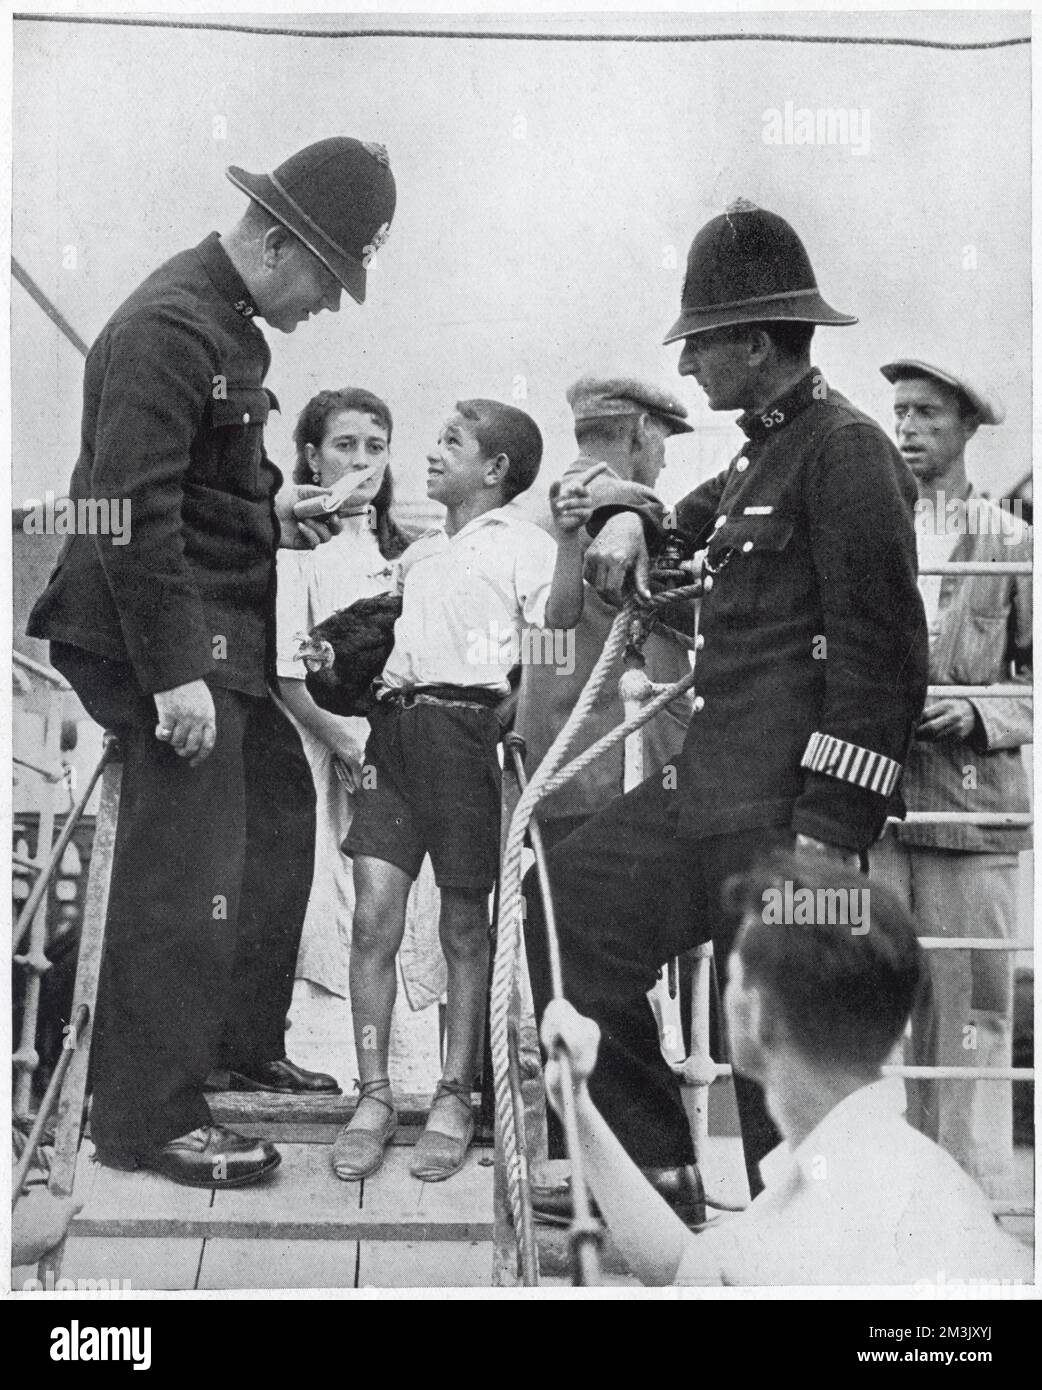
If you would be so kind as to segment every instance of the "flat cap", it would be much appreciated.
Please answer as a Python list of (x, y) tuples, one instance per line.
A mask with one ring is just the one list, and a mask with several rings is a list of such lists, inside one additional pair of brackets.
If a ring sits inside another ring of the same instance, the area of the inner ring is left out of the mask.
[(885, 364), (879, 370), (891, 384), (910, 376), (928, 376), (956, 390), (966, 397), (984, 424), (1000, 425), (1005, 417), (1005, 407), (997, 394), (971, 382), (964, 373), (959, 373), (950, 369), (943, 369), (919, 359), (904, 358)]
[(667, 393), (650, 384), (633, 378), (584, 376), (575, 382), (565, 393), (576, 423), (593, 419), (650, 413), (669, 425), (671, 434), (692, 432), (693, 428), (687, 421), (687, 408)]

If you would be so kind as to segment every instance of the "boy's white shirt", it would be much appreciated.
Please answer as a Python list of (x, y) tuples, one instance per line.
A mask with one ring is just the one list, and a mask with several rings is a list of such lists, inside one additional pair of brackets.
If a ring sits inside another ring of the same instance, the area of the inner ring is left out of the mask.
[(505, 674), (520, 661), (523, 629), (542, 627), (556, 560), (557, 544), (542, 528), (525, 519), (517, 507), (506, 506), (483, 513), (450, 538), (442, 527), (427, 532), (411, 545), (398, 560), (394, 583), (403, 600), (403, 610), (395, 626), (395, 645), (383, 671), (382, 682), (392, 688), (435, 685), (476, 686), (506, 695), (510, 687)]

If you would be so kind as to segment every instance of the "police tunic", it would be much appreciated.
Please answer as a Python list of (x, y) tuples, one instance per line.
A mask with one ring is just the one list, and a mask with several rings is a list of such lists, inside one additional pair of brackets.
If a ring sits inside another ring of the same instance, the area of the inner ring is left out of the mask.
[(655, 541), (676, 529), (694, 547), (705, 550), (694, 708), (680, 766), (678, 835), (687, 839), (779, 825), (852, 850), (863, 850), (879, 836), (888, 813), (902, 814), (898, 778), (927, 689), (927, 629), (918, 587), (913, 509), (917, 493), (911, 473), (878, 425), (848, 402), (814, 369), (764, 413), (738, 419), (748, 442), (726, 470), (685, 497), (671, 515), (649, 503), (639, 509)]

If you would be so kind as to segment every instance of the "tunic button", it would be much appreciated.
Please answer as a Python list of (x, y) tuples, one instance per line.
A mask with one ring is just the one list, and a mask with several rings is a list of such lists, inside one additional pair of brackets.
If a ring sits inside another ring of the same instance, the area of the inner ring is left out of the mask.
[(694, 712), (701, 712), (705, 705), (705, 699), (701, 696), (694, 698), (693, 707)]
[(703, 592), (708, 593), (713, 588), (713, 580), (712, 576), (707, 576), (703, 581)]
[(741, 456), (736, 463), (736, 470), (739, 472), (743, 472), (747, 469), (749, 462), (748, 458)]
[(705, 644), (705, 638), (703, 633), (699, 633), (695, 641), (695, 650), (701, 650)]
[(750, 539), (743, 544), (742, 548), (743, 552), (748, 553), (754, 548), (754, 544)]
[(250, 421), (250, 415), (247, 411), (243, 416), (243, 423), (247, 425)]
[(716, 518), (714, 525), (714, 529), (718, 529), (726, 523), (727, 519), (727, 515), (723, 514)]

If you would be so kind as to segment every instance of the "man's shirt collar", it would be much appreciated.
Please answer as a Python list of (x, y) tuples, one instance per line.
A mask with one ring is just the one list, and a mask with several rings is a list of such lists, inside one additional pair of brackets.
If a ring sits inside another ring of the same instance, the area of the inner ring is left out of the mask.
[(198, 246), (197, 251), (213, 283), (240, 316), (250, 322), (259, 311), (251, 295), (220, 242), (219, 233), (213, 232)]
[(774, 401), (762, 412), (747, 412), (738, 417), (737, 424), (752, 442), (761, 442), (774, 434), (817, 400), (827, 399), (828, 387), (823, 375), (817, 368), (811, 368), (805, 376), (784, 395)]
[(433, 529), (430, 534), (444, 535), (447, 541), (451, 542), (491, 524), (514, 525), (519, 521), (528, 520), (515, 508), (510, 508), (508, 504), (484, 512), (473, 518), (450, 537), (445, 530), (444, 524)]
[(860, 1153), (865, 1134), (877, 1134), (882, 1126), (900, 1121), (906, 1110), (905, 1083), (898, 1077), (885, 1077), (857, 1089), (836, 1105), (795, 1150), (785, 1140), (761, 1160), (760, 1171), (766, 1188), (775, 1189), (799, 1174), (805, 1180), (820, 1178), (822, 1162), (828, 1170), (842, 1171), (837, 1161)]

